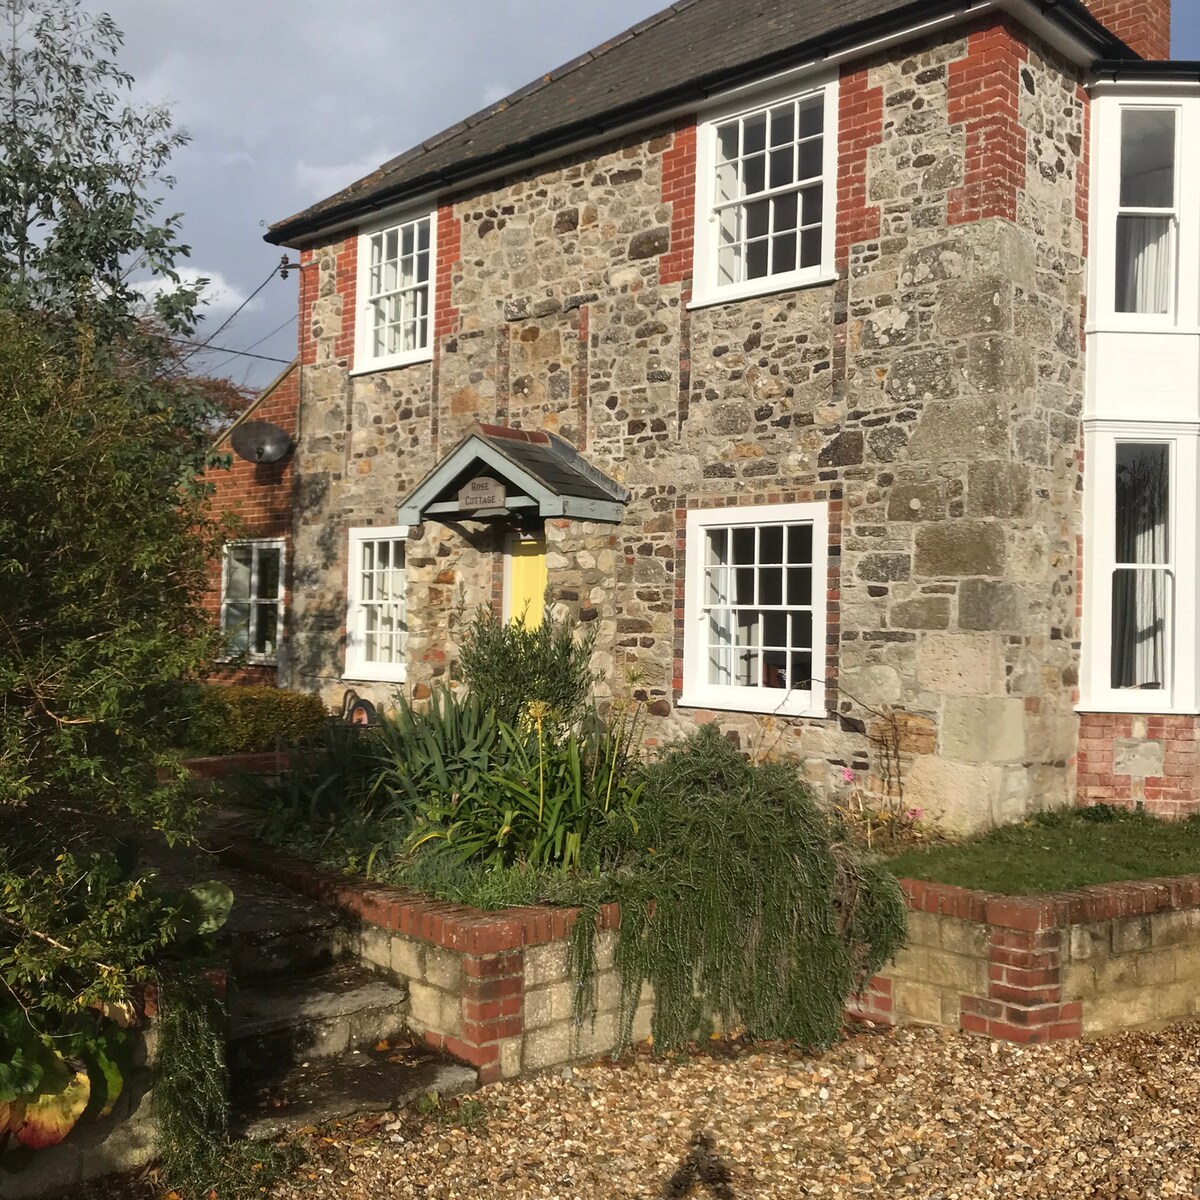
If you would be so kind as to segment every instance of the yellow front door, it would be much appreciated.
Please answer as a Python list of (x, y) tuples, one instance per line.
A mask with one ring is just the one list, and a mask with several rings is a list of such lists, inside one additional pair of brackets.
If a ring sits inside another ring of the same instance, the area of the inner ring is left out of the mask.
[(542, 623), (548, 578), (546, 562), (546, 542), (543, 534), (513, 533), (509, 539), (506, 560), (506, 619), (521, 621), (527, 628), (535, 628)]

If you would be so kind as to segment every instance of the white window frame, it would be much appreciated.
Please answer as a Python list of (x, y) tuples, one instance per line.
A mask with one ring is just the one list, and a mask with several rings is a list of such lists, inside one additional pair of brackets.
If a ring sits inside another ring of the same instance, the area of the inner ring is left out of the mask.
[[(687, 707), (797, 717), (825, 717), (825, 678), (828, 668), (827, 630), (828, 508), (824, 502), (769, 505), (756, 505), (690, 510), (686, 522), (683, 687), (680, 704)], [(708, 680), (705, 596), (705, 537), (710, 527), (752, 527), (785, 523), (812, 525), (812, 631), (813, 677), (811, 690), (784, 691), (757, 686), (711, 684)]]
[[(438, 211), (435, 207), (391, 216), (359, 230), (357, 250), (357, 309), (355, 327), (355, 360), (353, 374), (360, 374), (431, 361), (434, 334), (437, 276), (437, 239)], [(427, 300), (427, 341), (423, 346), (395, 354), (375, 355), (373, 349), (374, 328), (373, 319), (373, 300), (370, 290), (372, 241), (392, 231), (402, 231), (405, 227), (418, 224), (423, 221), (429, 222), (429, 276), (426, 284)]]
[[(368, 660), (365, 656), (365, 639), (361, 626), (361, 620), (365, 612), (361, 586), (361, 557), (363, 545), (368, 542), (387, 541), (405, 543), (409, 533), (409, 526), (361, 526), (348, 530), (346, 644), (344, 677), (350, 681), (403, 683), (406, 678), (406, 653), (398, 662), (390, 663)], [(405, 548), (404, 574), (406, 597), (405, 610), (407, 639), (407, 549)]]
[[(1079, 711), (1142, 714), (1193, 714), (1200, 711), (1197, 628), (1197, 564), (1200, 559), (1197, 513), (1200, 466), (1200, 426), (1191, 423), (1088, 421), (1085, 431), (1086, 475), (1085, 502), (1084, 643), (1081, 668)], [(1159, 689), (1114, 688), (1111, 683), (1113, 574), (1116, 568), (1116, 508), (1115, 499), (1116, 447), (1123, 443), (1165, 444), (1169, 447), (1171, 480), (1167, 559), (1171, 584), (1171, 619), (1166, 648), (1166, 687)]]
[[(836, 279), (837, 186), (839, 126), (837, 73), (824, 73), (801, 88), (793, 86), (706, 113), (697, 130), (696, 217), (692, 308), (829, 283)], [(824, 97), (822, 241), (821, 262), (816, 266), (720, 286), (717, 279), (719, 223), (717, 215), (716, 174), (718, 163), (718, 127), (732, 120), (748, 118), (789, 101), (800, 101), (819, 95)]]
[(275, 549), (279, 551), (279, 580), (276, 601), (277, 618), (275, 652), (268, 655), (257, 654), (248, 649), (245, 653), (233, 653), (223, 649), (217, 660), (223, 662), (245, 662), (256, 665), (278, 665), (280, 648), (284, 635), (286, 584), (286, 540), (281, 538), (258, 539), (248, 538), (226, 542), (222, 549), (221, 597), (219, 623), (222, 638), (228, 641), (229, 633), (226, 629), (226, 617), (230, 601), (228, 596), (230, 552), (236, 548), (253, 547), (249, 601), (252, 622), (248, 632), (248, 645), (253, 643), (253, 616), (257, 605), (266, 602), (266, 598), (259, 599), (257, 595), (259, 578), (259, 554), (262, 549)]
[[(1197, 286), (1200, 274), (1195, 268), (1200, 242), (1200, 220), (1196, 203), (1200, 196), (1200, 163), (1184, 150), (1200, 115), (1195, 101), (1165, 94), (1132, 96), (1102, 95), (1093, 106), (1093, 162), (1091, 186), (1094, 210), (1092, 223), (1089, 320), (1092, 332), (1119, 331), (1170, 331), (1181, 325), (1192, 328), (1196, 323), (1200, 298)], [(1123, 113), (1138, 110), (1171, 111), (1175, 116), (1174, 205), (1170, 211), (1122, 207), (1120, 196)], [(1170, 218), (1171, 283), (1166, 313), (1122, 312), (1117, 309), (1117, 227), (1121, 215), (1162, 215)]]

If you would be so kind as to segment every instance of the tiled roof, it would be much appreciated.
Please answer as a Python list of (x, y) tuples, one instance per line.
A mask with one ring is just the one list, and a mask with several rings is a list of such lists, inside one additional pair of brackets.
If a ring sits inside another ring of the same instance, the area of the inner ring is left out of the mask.
[[(683, 0), (392, 160), (340, 192), (271, 227), (266, 240), (282, 245), (409, 195), (459, 185), (498, 166), (513, 164), (542, 150), (576, 141), (673, 105), (702, 100), (707, 94), (743, 79), (837, 50), (841, 47), (965, 7), (962, 0)], [(1125, 47), (1092, 19), (1079, 0), (1058, 0), (1049, 13), (1090, 33), (1113, 58), (1122, 55)]]

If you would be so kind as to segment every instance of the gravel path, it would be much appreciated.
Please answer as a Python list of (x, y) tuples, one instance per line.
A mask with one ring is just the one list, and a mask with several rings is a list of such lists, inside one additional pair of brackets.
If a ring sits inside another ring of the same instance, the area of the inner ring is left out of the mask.
[(665, 1064), (642, 1058), (619, 1065), (598, 1065), (485, 1088), (459, 1110), (423, 1117), (405, 1113), (314, 1133), (308, 1139), (313, 1158), (298, 1180), (275, 1194), (279, 1200), (400, 1200), (407, 1197), (450, 1200), (497, 1196), (551, 1197), (555, 1200), (684, 1197), (914, 1196), (935, 1200), (1034, 1197), (1058, 1200), (1200, 1196), (1200, 1024), (1165, 1032), (1025, 1049), (927, 1029), (857, 1034), (818, 1058), (776, 1048)]

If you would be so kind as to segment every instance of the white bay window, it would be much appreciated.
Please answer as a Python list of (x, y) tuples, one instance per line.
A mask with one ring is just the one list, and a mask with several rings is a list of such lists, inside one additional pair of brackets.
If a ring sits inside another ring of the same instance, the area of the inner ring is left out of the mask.
[(1175, 288), (1175, 232), (1177, 224), (1176, 149), (1177, 112), (1170, 108), (1126, 107), (1120, 113), (1120, 172), (1116, 222), (1115, 307), (1117, 313), (1165, 315), (1172, 311)]
[(693, 510), (688, 516), (686, 550), (685, 649), (682, 702), (686, 705), (735, 711), (824, 716), (827, 513), (823, 503)]

